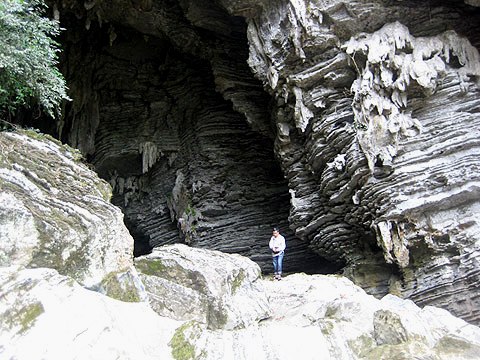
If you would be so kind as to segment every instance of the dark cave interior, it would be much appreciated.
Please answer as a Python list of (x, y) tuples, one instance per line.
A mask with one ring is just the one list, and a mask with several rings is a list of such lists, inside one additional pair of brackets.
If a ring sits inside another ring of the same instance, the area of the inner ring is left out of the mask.
[(86, 160), (114, 189), (112, 202), (123, 210), (125, 223), (135, 240), (135, 257), (150, 252), (153, 247), (178, 242), (247, 256), (258, 263), (264, 272), (272, 271), (268, 243), (272, 227), (277, 225), (288, 240), (288, 255), (285, 260), (285, 270), (290, 272), (331, 273), (340, 270), (344, 263), (333, 263), (312, 252), (305, 241), (297, 238), (289, 226), (290, 195), (287, 182), (274, 153), (275, 128), (269, 113), (271, 99), (247, 67), (248, 47), (244, 20), (222, 13), (221, 22), (230, 29), (228, 34), (205, 28), (194, 27), (202, 43), (192, 45), (187, 52), (162, 34), (144, 34), (137, 27), (118, 23), (93, 21), (86, 28), (85, 17), (66, 10), (60, 18), (63, 31), (59, 40), (62, 49), (60, 68), (66, 79), (72, 101), (65, 104), (64, 115), (56, 124), (49, 119), (39, 117), (30, 122), (28, 111), (19, 116), (17, 122), (40, 129), (81, 150)]

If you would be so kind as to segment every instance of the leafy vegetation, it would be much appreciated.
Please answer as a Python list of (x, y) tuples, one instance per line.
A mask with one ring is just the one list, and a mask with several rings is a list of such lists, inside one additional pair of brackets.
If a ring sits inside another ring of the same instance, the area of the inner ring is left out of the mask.
[(62, 100), (69, 100), (66, 91), (66, 86), (64, 78), (57, 68), (59, 47), (54, 37), (58, 35), (60, 30), (58, 22), (44, 16), (46, 6), (43, 0), (0, 0), (0, 116), (13, 113), (21, 106), (29, 107), (33, 105), (39, 105), (41, 109), (52, 117), (60, 114)]

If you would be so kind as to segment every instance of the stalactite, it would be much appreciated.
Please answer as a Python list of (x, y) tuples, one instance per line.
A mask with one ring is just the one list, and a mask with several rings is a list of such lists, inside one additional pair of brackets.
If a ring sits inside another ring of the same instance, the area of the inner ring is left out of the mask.
[[(353, 102), (358, 139), (367, 159), (371, 172), (378, 160), (385, 166), (391, 166), (393, 157), (397, 154), (398, 136), (413, 136), (418, 134), (422, 127), (419, 121), (412, 117), (408, 109), (408, 95), (415, 83), (423, 89), (426, 96), (435, 92), (438, 83), (445, 75), (447, 66), (453, 62), (453, 56), (461, 66), (456, 71), (461, 81), (461, 87), (466, 88), (469, 77), (478, 77), (480, 73), (480, 58), (478, 50), (466, 39), (459, 36), (453, 31), (448, 31), (437, 36), (416, 38), (411, 35), (407, 27), (398, 22), (386, 25), (372, 34), (361, 33), (350, 39), (345, 46), (345, 50), (352, 58), (354, 64), (361, 73), (350, 89), (355, 95)], [(366, 56), (364, 63), (359, 54)]]
[(156, 144), (152, 142), (146, 142), (140, 143), (140, 148), (139, 150), (142, 155), (142, 170), (144, 174), (148, 172), (151, 167), (157, 162), (159, 153)]

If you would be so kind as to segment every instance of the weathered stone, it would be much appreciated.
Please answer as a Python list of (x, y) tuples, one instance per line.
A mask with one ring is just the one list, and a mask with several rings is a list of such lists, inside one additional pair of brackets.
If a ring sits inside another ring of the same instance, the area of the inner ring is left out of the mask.
[[(151, 247), (177, 242), (246, 255), (260, 264), (264, 271), (272, 270), (266, 246), (270, 226), (279, 224), (289, 241), (285, 270), (334, 271), (343, 266), (345, 274), (377, 297), (391, 293), (448, 309), (474, 323), (479, 321), (479, 270), (478, 180), (479, 156), (479, 69), (480, 23), (476, 1), (315, 1), (188, 0), (146, 1), (106, 0), (84, 4), (71, 0), (53, 1), (67, 31), (61, 40), (67, 49), (62, 64), (74, 99), (59, 127), (59, 135), (85, 152), (99, 173), (115, 187), (113, 202), (124, 209), (127, 225), (136, 239), (136, 255), (147, 253)], [(259, 82), (251, 75), (247, 62)]]
[[(454, 317), (447, 311), (432, 307), (419, 308), (411, 302), (391, 295), (379, 300), (368, 294), (344, 277), (297, 274), (285, 277), (280, 281), (263, 280), (259, 278), (259, 267), (246, 258), (202, 249), (188, 248), (182, 244), (155, 249), (154, 254), (137, 259), (138, 268), (148, 275), (143, 279), (163, 277), (173, 286), (209, 295), (211, 307), (203, 309), (203, 317), (208, 319), (217, 304), (223, 304), (229, 315), (233, 315), (236, 321), (243, 319), (241, 327), (218, 328), (218, 323), (192, 320), (181, 323), (168, 317), (161, 317), (145, 303), (122, 302), (83, 288), (71, 278), (60, 274), (52, 269), (19, 269), (15, 267), (0, 267), (0, 286), (2, 293), (0, 300), (0, 357), (27, 360), (41, 358), (46, 360), (87, 358), (118, 359), (191, 359), (195, 358), (214, 359), (319, 359), (351, 360), (362, 359), (477, 359), (480, 348), (480, 328)], [(192, 297), (188, 296), (182, 300), (181, 291), (171, 301), (185, 301), (184, 306), (190, 310)], [(268, 318), (260, 319), (259, 312), (264, 305), (269, 306)], [(227, 298), (231, 303), (223, 303)]]
[[(83, 15), (79, 20), (70, 13), (79, 5), (73, 3), (61, 10), (60, 19), (67, 30), (62, 41), (65, 45), (63, 71), (68, 74), (72, 103), (67, 107), (59, 135), (86, 154), (98, 173), (112, 185), (114, 194), (112, 202), (123, 209), (126, 223), (135, 239), (135, 255), (147, 254), (152, 247), (178, 242), (247, 256), (259, 263), (264, 271), (272, 271), (268, 245), (272, 226), (279, 226), (289, 242), (284, 270), (325, 271), (330, 265), (308, 249), (308, 243), (295, 237), (288, 225), (289, 201), (288, 187), (273, 152), (273, 132), (269, 111), (270, 98), (252, 74), (247, 64), (248, 52), (245, 22), (240, 18), (231, 16), (218, 5), (190, 1), (153, 3), (154, 11), (142, 11), (123, 1), (103, 1), (89, 11), (78, 9)], [(84, 21), (97, 11), (110, 25), (101, 27), (98, 21), (92, 21), (89, 31), (84, 28)], [(190, 45), (177, 39), (190, 36)], [(162, 25), (146, 31), (153, 23)]]
[[(245, 329), (226, 332), (211, 331), (200, 325), (191, 323), (188, 327), (188, 334), (193, 353), (197, 356), (204, 354), (210, 359), (256, 358), (265, 359), (351, 359), (477, 359), (476, 353), (480, 348), (480, 329), (452, 316), (446, 311), (431, 307), (421, 309), (412, 303), (390, 295), (382, 300), (377, 300), (343, 277), (296, 274), (286, 277), (281, 282), (265, 281), (272, 309), (272, 316), (256, 326), (251, 326)], [(396, 320), (385, 322), (380, 320), (382, 314)]]
[(358, 1), (286, 1), (271, 4), (247, 24), (250, 49), (249, 65), (277, 101), (272, 111), (278, 124), (290, 130), (277, 134), (275, 149), (289, 183), (292, 202), (289, 224), (318, 254), (333, 261), (346, 263), (345, 273), (372, 293), (379, 295), (392, 292), (425, 304), (435, 304), (449, 309), (468, 320), (478, 322), (478, 290), (466, 284), (478, 283), (479, 223), (474, 219), (479, 200), (477, 169), (480, 149), (478, 145), (478, 75), (480, 67), (478, 28), (478, 13), (467, 7), (439, 2), (432, 4), (406, 2)]
[(174, 320), (160, 317), (144, 303), (129, 303), (118, 301), (83, 288), (71, 278), (60, 275), (53, 269), (20, 269), (0, 267), (0, 285), (2, 292), (0, 299), (0, 358), (5, 359), (29, 360), (34, 359), (127, 359), (173, 359), (168, 343), (180, 323)]
[(181, 320), (193, 320), (205, 324), (211, 329), (227, 329), (244, 328), (270, 316), (270, 308), (260, 278), (260, 268), (252, 261), (237, 255), (225, 254), (220, 252), (191, 248), (185, 245), (177, 244), (155, 248), (152, 253), (135, 259), (135, 266), (140, 271), (140, 275), (150, 299), (151, 306), (158, 314)]
[(44, 267), (55, 269), (62, 274), (70, 276), (86, 286), (92, 286), (99, 283), (106, 275), (112, 272), (124, 271), (132, 266), (133, 239), (123, 225), (123, 215), (119, 209), (110, 204), (111, 187), (80, 161), (81, 156), (78, 151), (62, 145), (50, 138), (32, 131), (20, 131), (18, 132), (0, 132), (0, 266), (10, 266), (23, 268)]

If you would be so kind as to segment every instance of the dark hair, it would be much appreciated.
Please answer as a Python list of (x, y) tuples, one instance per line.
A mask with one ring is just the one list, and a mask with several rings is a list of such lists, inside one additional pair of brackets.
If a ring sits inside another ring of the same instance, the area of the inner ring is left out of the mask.
[(279, 232), (279, 229), (277, 227), (273, 227), (273, 231)]

